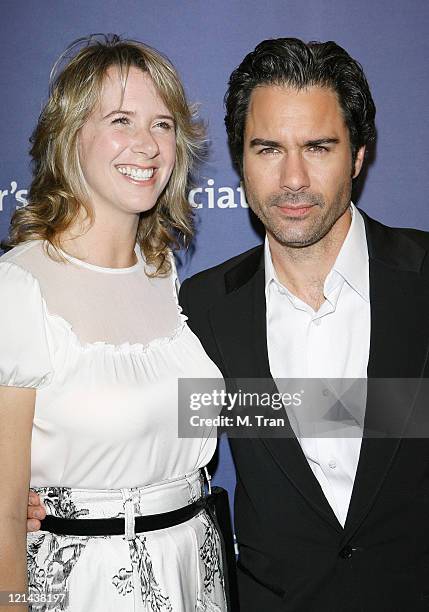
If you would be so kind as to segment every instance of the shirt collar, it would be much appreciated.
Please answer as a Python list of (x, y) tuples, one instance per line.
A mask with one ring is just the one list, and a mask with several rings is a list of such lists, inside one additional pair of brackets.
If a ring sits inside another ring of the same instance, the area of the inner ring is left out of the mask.
[(352, 202), (351, 207), (352, 221), (347, 235), (334, 264), (333, 270), (342, 276), (347, 283), (366, 301), (369, 302), (369, 261), (365, 227), (364, 221), (362, 216)]
[[(329, 285), (336, 285), (335, 278), (339, 274), (365, 301), (369, 302), (369, 267), (368, 252), (364, 220), (362, 216), (352, 202), (350, 206), (352, 218), (351, 224), (349, 230), (332, 269), (328, 275), (325, 282), (325, 295), (329, 290)], [(271, 254), (267, 237), (266, 236), (264, 247), (265, 279), (265, 285), (266, 291), (271, 283), (275, 283), (283, 287), (290, 294), (289, 290), (280, 283), (273, 265)]]

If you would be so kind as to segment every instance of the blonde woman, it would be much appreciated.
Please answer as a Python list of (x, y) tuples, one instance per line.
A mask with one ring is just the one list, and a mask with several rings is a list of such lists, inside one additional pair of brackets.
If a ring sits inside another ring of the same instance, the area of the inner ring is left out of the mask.
[[(32, 139), (34, 174), (27, 207), (15, 213), (10, 234), (12, 249), (0, 258), (2, 313), (0, 320), (0, 463), (3, 469), (0, 484), (0, 591), (26, 591), (27, 585), (38, 610), (179, 612), (226, 610), (219, 539), (206, 510), (201, 508), (202, 482), (200, 473), (215, 451), (216, 438), (179, 439), (177, 435), (177, 378), (221, 376), (181, 314), (176, 295), (176, 274), (171, 253), (177, 234), (188, 240), (192, 234), (191, 214), (185, 195), (188, 173), (201, 141), (201, 132), (186, 101), (180, 80), (168, 61), (148, 46), (116, 37), (87, 39), (56, 78)], [(29, 486), (37, 491), (48, 513), (40, 530), (25, 536)]]

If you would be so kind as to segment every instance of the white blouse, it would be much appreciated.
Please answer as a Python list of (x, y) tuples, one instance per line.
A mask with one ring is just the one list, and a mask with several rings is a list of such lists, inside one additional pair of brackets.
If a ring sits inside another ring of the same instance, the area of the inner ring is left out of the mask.
[(113, 489), (148, 485), (181, 476), (206, 465), (214, 453), (216, 442), (213, 429), (208, 429), (203, 437), (184, 439), (178, 438), (178, 378), (221, 378), (221, 374), (205, 353), (197, 337), (191, 332), (177, 302), (175, 267), (167, 277), (150, 278), (146, 273), (148, 267), (137, 249), (137, 264), (129, 268), (111, 269), (88, 264), (63, 253), (64, 262), (49, 258), (43, 241), (31, 241), (16, 247), (0, 258), (0, 385), (35, 388), (37, 392), (32, 437), (31, 468), (31, 486), (60, 486), (89, 489)]

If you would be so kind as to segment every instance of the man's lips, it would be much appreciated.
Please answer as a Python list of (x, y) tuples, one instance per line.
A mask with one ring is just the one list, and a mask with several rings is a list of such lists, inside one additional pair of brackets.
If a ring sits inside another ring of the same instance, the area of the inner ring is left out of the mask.
[(316, 205), (311, 204), (307, 205), (291, 206), (285, 205), (277, 206), (282, 213), (290, 217), (300, 217), (304, 216)]

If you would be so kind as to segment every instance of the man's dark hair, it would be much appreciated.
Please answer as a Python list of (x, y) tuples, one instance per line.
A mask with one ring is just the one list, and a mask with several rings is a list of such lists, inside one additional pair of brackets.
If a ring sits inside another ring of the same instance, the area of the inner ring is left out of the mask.
[(287, 86), (299, 90), (312, 86), (328, 87), (336, 93), (349, 131), (353, 163), (360, 147), (374, 141), (376, 133), (374, 121), (376, 110), (365, 75), (360, 64), (355, 60), (341, 47), (332, 41), (307, 43), (295, 38), (268, 39), (257, 45), (254, 51), (248, 54), (231, 75), (225, 99), (226, 112), (225, 121), (232, 158), (238, 170), (242, 172), (243, 147), (245, 124), (251, 93), (257, 86), (272, 85)]

